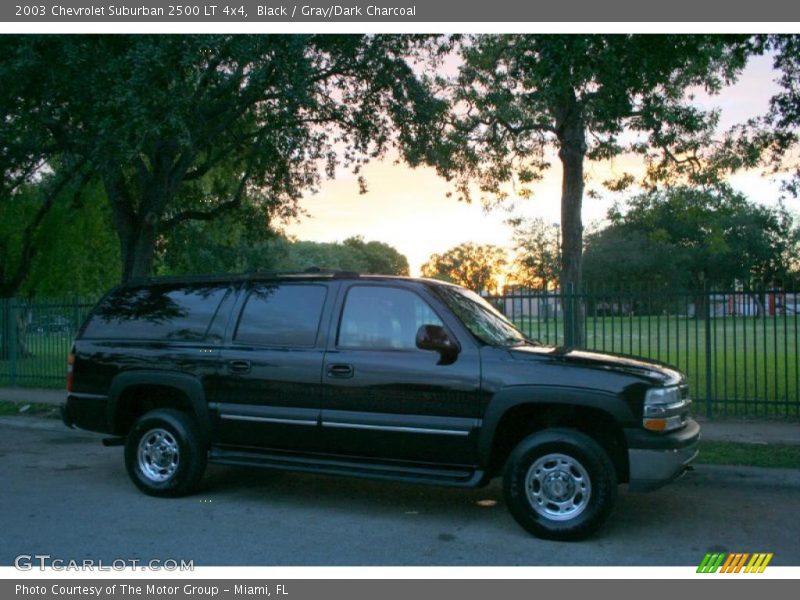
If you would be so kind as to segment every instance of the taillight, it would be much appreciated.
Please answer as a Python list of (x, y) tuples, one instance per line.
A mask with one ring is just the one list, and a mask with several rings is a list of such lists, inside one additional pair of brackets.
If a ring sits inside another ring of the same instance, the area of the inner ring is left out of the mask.
[(75, 356), (74, 353), (70, 353), (68, 357), (67, 366), (67, 375), (66, 390), (70, 393), (73, 389), (73, 372), (75, 360)]

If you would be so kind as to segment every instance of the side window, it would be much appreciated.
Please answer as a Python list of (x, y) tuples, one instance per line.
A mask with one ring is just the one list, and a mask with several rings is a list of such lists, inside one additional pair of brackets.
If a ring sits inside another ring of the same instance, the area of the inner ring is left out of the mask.
[(274, 346), (309, 347), (315, 343), (327, 290), (326, 286), (314, 285), (273, 284), (259, 286), (250, 293), (245, 305), (238, 324), (234, 340), (240, 343)]
[(338, 347), (358, 349), (396, 349), (407, 350), (416, 348), (416, 332), (421, 325), (442, 325), (441, 321), (427, 303), (414, 292), (397, 288), (369, 286), (354, 286), (348, 291), (340, 323), (337, 343)]
[(154, 286), (124, 288), (108, 296), (97, 308), (84, 333), (84, 337), (93, 338), (163, 340), (177, 340), (190, 341), (203, 339), (220, 303), (228, 290), (227, 286), (184, 286), (152, 285)]

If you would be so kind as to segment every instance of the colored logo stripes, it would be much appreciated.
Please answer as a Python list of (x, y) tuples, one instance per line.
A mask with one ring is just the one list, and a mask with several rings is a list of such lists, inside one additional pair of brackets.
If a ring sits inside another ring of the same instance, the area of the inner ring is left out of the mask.
[(773, 553), (707, 553), (697, 569), (697, 573), (737, 573), (741, 572), (748, 573), (763, 573), (773, 556)]

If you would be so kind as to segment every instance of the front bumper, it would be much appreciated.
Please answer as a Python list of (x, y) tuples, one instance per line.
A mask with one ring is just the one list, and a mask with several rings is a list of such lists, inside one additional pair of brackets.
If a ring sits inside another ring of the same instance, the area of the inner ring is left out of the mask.
[(689, 469), (689, 465), (697, 456), (700, 437), (700, 426), (690, 418), (684, 428), (671, 434), (663, 435), (639, 429), (625, 430), (628, 443), (629, 473), (629, 489), (633, 491), (649, 491), (657, 489), (682, 475)]

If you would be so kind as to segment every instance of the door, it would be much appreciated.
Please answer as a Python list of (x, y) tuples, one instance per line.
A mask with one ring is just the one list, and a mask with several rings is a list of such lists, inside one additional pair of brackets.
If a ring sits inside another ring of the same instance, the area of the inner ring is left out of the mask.
[(420, 350), (416, 346), (416, 334), (421, 325), (443, 325), (442, 319), (421, 294), (411, 287), (392, 287), (385, 284), (354, 283), (346, 290), (337, 325), (324, 360), (322, 422), (326, 445), (335, 452), (346, 455), (438, 464), (474, 464), (476, 457), (480, 371), (479, 354), (474, 344), (461, 344), (461, 350), (454, 362), (443, 361), (437, 352)]
[(315, 450), (318, 446), (319, 412), (321, 397), (321, 377), (324, 349), (320, 325), (328, 296), (328, 287), (323, 283), (280, 283), (258, 283), (248, 290), (229, 341), (221, 351), (220, 371), (210, 401), (217, 414), (217, 431), (220, 444), (231, 446), (299, 451)]

